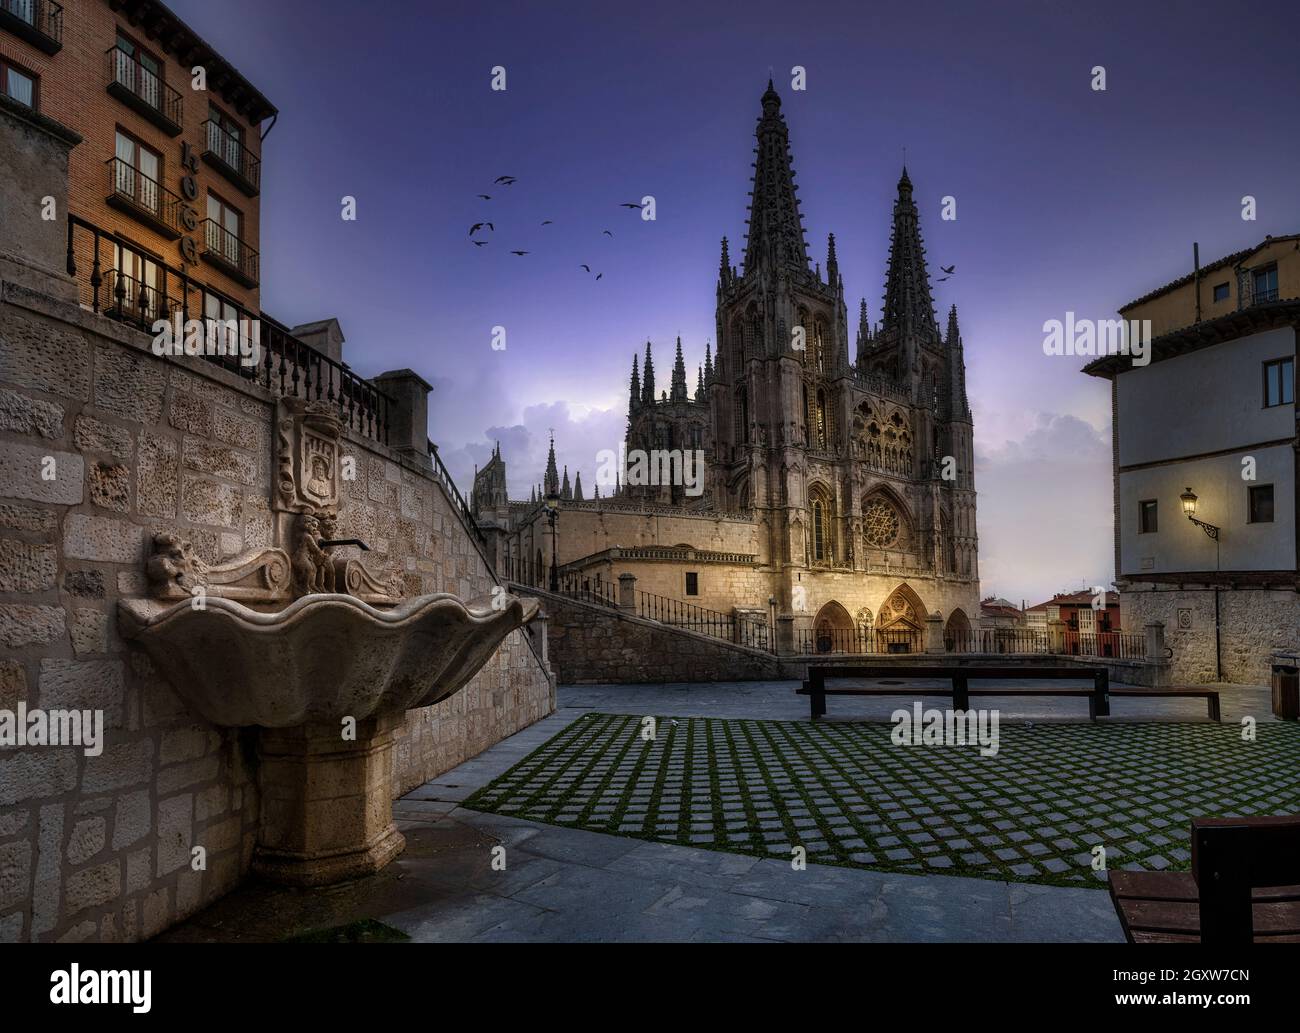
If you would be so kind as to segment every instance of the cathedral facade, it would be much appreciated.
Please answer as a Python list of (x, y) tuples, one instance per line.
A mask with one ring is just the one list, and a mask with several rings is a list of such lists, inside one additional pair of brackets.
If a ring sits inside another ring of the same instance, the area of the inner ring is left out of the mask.
[[(716, 294), (716, 340), (690, 392), (679, 339), (668, 388), (657, 395), (651, 344), (631, 363), (627, 452), (691, 450), (704, 456), (704, 491), (689, 492), (681, 483), (617, 483), (589, 500), (560, 479), (552, 453), (544, 482), (527, 503), (506, 500), (501, 455), (476, 474), (473, 506), (506, 574), (535, 580), (553, 564), (565, 574), (616, 582), (619, 573), (636, 574), (639, 589), (730, 613), (762, 614), (795, 637), (795, 645), (829, 641), (826, 632), (884, 633), (903, 648), (920, 648), (926, 619), (938, 613), (949, 632), (965, 631), (980, 615), (972, 418), (966, 395), (963, 346), (955, 305), (942, 329), (936, 317), (912, 183), (905, 168), (898, 183), (881, 322), (872, 327), (860, 302), (853, 351), (834, 235), (828, 239), (825, 268), (810, 265), (780, 99), (770, 82), (762, 100), (743, 265), (733, 265), (726, 237), (722, 239)], [(558, 498), (553, 526), (545, 501)]]

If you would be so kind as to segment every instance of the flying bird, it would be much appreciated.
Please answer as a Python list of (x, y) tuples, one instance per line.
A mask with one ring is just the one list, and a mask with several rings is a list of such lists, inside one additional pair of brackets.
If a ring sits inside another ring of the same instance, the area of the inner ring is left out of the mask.
[(604, 234), (609, 236), (611, 237), (613, 236), (612, 232), (607, 229), (603, 231)]
[(625, 208), (640, 209), (644, 207), (642, 204), (634, 203), (624, 203), (620, 206)]
[(948, 276), (944, 276), (937, 279), (936, 282), (945, 282), (945, 281), (950, 278)]
[(471, 242), (476, 246), (485, 246), (488, 242), (485, 240), (475, 240)]
[(494, 232), (494, 225), (490, 222), (481, 222), (475, 224), (471, 227), (469, 232), (471, 236), (480, 229), (485, 226)]
[(602, 272), (601, 274), (597, 274), (595, 278), (597, 281), (602, 278), (603, 274)]
[(516, 181), (516, 177), (510, 176), (500, 176), (493, 182), (497, 184), (511, 185)]
[(581, 267), (582, 268), (586, 271), (590, 273), (591, 271), (590, 267), (586, 264), (582, 264)]
[(514, 250), (510, 253), (521, 256), (531, 253), (529, 251), (523, 250)]
[(548, 225), (553, 223), (553, 220), (549, 220), (545, 220), (540, 224), (544, 226)]
[(485, 200), (491, 200), (491, 195), (484, 194), (480, 194), (476, 196)]
[(954, 273), (955, 269), (955, 264), (952, 266), (944, 267), (942, 266), (940, 267), (943, 272), (950, 275)]

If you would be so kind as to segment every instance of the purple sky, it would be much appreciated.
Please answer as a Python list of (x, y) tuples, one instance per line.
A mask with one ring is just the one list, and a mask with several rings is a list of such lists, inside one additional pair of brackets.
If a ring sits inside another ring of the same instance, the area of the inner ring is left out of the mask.
[[(263, 150), (262, 233), (263, 308), (288, 324), (335, 315), (349, 338), (344, 357), (364, 375), (410, 366), (434, 384), (430, 433), (463, 488), (500, 438), (516, 497), (541, 478), (548, 428), (555, 427), (559, 461), (594, 481), (596, 451), (616, 447), (623, 433), (631, 357), (650, 337), (665, 385), (675, 336), (681, 334), (691, 377), (713, 332), (718, 239), (727, 234), (740, 261), (758, 103), (771, 67), (788, 123), (811, 255), (824, 263), (826, 232), (835, 232), (853, 327), (860, 295), (878, 319), (894, 190), (905, 147), (931, 266), (957, 264), (957, 275), (934, 289), (941, 320), (950, 302), (959, 306), (975, 420), (982, 589), (1033, 603), (1061, 589), (1110, 581), (1112, 572), (1108, 386), (1079, 373), (1079, 359), (1042, 355), (1044, 319), (1110, 318), (1119, 305), (1190, 270), (1193, 239), (1206, 262), (1272, 234), (1300, 231), (1297, 39), (1300, 17), (1293, 3), (939, 4), (786, 3), (702, 4), (357, 3), (223, 0), (220, 17), (202, 0), (172, 0), (172, 6), (274, 102), (282, 113)], [(658, 199), (655, 223), (617, 205), (649, 194)], [(469, 244), (469, 225), (488, 218), (498, 227), (485, 248)], [(357, 222), (339, 219), (341, 196), (357, 197)], [(489, 90), (491, 66), (506, 66), (508, 90)], [(790, 91), (791, 66), (807, 68), (807, 92)], [(957, 221), (939, 220), (942, 196), (957, 198)], [(1240, 219), (1244, 194), (1257, 198), (1257, 222)], [(1107, 91), (1090, 89), (1092, 66), (1106, 66)], [(491, 349), (493, 326), (507, 328), (506, 350)], [(512, 187), (491, 186), (501, 174), (519, 177)]]

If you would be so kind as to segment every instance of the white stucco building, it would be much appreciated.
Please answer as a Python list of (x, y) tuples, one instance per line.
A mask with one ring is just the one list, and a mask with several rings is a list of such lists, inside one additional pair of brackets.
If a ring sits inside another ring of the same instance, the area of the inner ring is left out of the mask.
[(1153, 320), (1152, 360), (1136, 366), (1127, 355), (1094, 360), (1085, 371), (1111, 381), (1112, 397), (1116, 577), (1127, 628), (1138, 630), (1152, 620), (1165, 623), (1174, 681), (1268, 682), (1273, 654), (1300, 648), (1300, 581), (1297, 577), (1297, 435), (1295, 377), (1300, 303), (1300, 238), (1288, 236), (1230, 255), (1121, 308), (1123, 318)]

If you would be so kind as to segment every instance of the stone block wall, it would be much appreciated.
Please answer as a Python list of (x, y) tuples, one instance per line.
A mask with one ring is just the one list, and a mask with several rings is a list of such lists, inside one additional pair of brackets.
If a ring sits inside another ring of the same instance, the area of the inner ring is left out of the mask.
[(782, 677), (780, 662), (773, 655), (615, 611), (607, 607), (583, 602), (545, 592), (529, 590), (542, 599), (547, 618), (550, 658), (558, 681), (567, 684), (687, 682), (766, 680)]
[[(211, 727), (189, 711), (145, 656), (119, 639), (117, 600), (145, 594), (144, 555), (153, 532), (170, 529), (191, 541), (203, 560), (218, 561), (271, 543), (272, 396), (260, 388), (199, 358), (156, 358), (148, 337), (39, 290), (0, 281), (0, 708), (90, 708), (105, 712), (104, 753), (88, 757), (76, 746), (0, 748), (0, 940), (134, 940), (151, 936), (235, 887), (247, 871), (259, 821), (255, 731)], [(469, 598), (488, 596), (494, 579), (429, 470), (391, 450), (351, 435), (345, 448), (356, 460), (357, 478), (346, 485), (339, 536), (362, 538), (374, 547), (366, 562), (399, 564), (409, 593), (448, 591)], [(436, 707), (409, 712), (394, 754), (396, 791), (421, 783), (554, 709), (553, 682), (525, 632), (515, 632), (468, 687)], [(204, 871), (190, 866), (194, 847), (207, 851)]]
[[(1252, 685), (1268, 685), (1271, 679), (1271, 655), (1278, 651), (1295, 653), (1300, 650), (1300, 597), (1294, 591), (1239, 588), (1219, 591), (1220, 660), (1224, 682)], [(1165, 644), (1174, 651), (1170, 661), (1170, 676), (1174, 684), (1215, 682), (1215, 592), (1211, 589), (1147, 588), (1133, 584), (1121, 588), (1121, 610), (1127, 628), (1140, 628), (1149, 621), (1165, 624)]]

